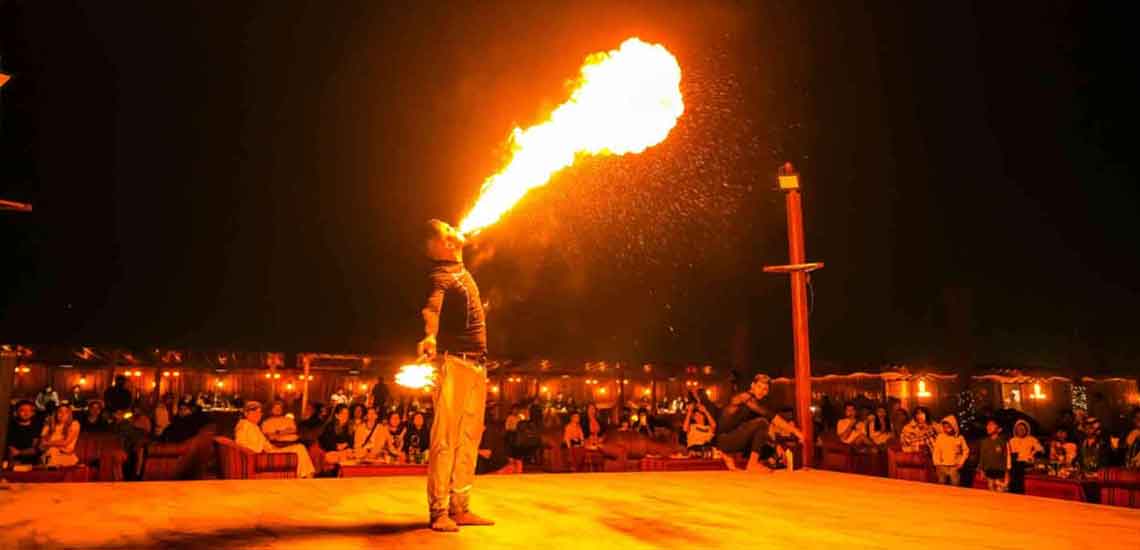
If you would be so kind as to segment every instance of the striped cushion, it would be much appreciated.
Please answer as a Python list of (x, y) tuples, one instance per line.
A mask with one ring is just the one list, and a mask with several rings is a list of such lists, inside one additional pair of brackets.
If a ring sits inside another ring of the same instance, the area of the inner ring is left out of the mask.
[(291, 453), (259, 453), (254, 455), (254, 469), (257, 474), (268, 472), (291, 472), (295, 474), (297, 467), (297, 456)]

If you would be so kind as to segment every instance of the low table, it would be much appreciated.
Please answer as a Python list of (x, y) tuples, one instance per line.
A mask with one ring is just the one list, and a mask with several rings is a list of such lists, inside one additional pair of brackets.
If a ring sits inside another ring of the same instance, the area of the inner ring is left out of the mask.
[(378, 463), (376, 464), (341, 464), (338, 469), (338, 477), (346, 478), (357, 477), (414, 476), (426, 476), (428, 464), (388, 464)]
[(90, 469), (85, 465), (81, 464), (76, 466), (55, 468), (49, 468), (38, 466), (28, 471), (18, 472), (10, 469), (0, 472), (0, 477), (12, 483), (49, 483), (72, 482), (87, 482), (90, 478)]

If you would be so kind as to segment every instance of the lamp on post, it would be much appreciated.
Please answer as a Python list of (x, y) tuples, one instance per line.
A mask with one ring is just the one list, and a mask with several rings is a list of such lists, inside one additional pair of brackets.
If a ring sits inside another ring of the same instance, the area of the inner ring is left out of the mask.
[(795, 362), (795, 393), (796, 417), (804, 434), (803, 449), (804, 467), (812, 467), (814, 463), (814, 428), (811, 407), (811, 366), (806, 289), (809, 273), (823, 267), (823, 263), (805, 263), (802, 211), (798, 175), (789, 161), (778, 170), (779, 189), (785, 191), (790, 264), (764, 267), (766, 273), (786, 273), (790, 275), (791, 287), (792, 322)]

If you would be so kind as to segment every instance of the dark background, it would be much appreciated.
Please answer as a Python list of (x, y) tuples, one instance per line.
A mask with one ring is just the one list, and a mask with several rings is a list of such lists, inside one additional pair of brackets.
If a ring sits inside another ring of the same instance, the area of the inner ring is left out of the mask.
[(666, 142), (638, 156), (585, 159), (527, 198), (467, 253), (490, 306), (492, 352), (517, 357), (739, 362), (772, 371), (790, 362), (787, 280), (759, 269), (786, 260), (783, 201), (773, 179), (776, 166), (789, 159), (803, 172), (808, 258), (828, 263), (813, 279), (813, 346), (816, 358), (848, 362), (968, 358), (981, 362), (1136, 369), (1135, 315), (1140, 303), (1135, 143), (1138, 93), (1126, 18), (1107, 5), (1048, 2), (761, 2), (462, 2), (458, 3), (304, 2), (73, 2), (9, 0), (0, 7), (0, 64), (14, 79), (2, 90), (0, 196), (34, 202), (34, 214), (0, 214), (0, 341), (341, 352), (406, 352), (416, 340), (423, 264), (416, 236), (429, 216), (457, 221), (473, 202), (483, 179), (502, 165), (505, 139), (514, 125), (532, 125), (567, 97), (567, 84), (587, 53), (613, 48), (630, 35), (665, 44), (682, 64), (686, 112)]

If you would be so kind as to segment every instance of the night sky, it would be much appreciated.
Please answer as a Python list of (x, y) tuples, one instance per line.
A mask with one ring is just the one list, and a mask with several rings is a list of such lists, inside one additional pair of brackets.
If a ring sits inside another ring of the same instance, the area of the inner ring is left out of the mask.
[(0, 213), (0, 342), (382, 353), (410, 353), (418, 334), (424, 263), (416, 237), (427, 217), (457, 221), (475, 199), (482, 180), (502, 166), (510, 129), (536, 123), (567, 97), (567, 83), (589, 52), (612, 49), (630, 35), (668, 46), (682, 65), (686, 112), (666, 142), (637, 156), (585, 159), (527, 198), (467, 253), (488, 301), (492, 352), (509, 357), (735, 362), (771, 372), (786, 370), (791, 357), (787, 279), (760, 270), (786, 261), (785, 218), (774, 169), (788, 159), (803, 173), (808, 258), (828, 264), (812, 278), (814, 357), (848, 363), (972, 357), (973, 362), (1135, 370), (1140, 353), (1134, 318), (1140, 309), (1135, 133), (1139, 121), (1129, 20), (1107, 6), (1081, 3), (851, 2), (495, 2), (70, 2), (9, 0), (0, 6), (0, 68), (14, 77), (0, 93), (0, 197), (34, 202), (34, 214)]

